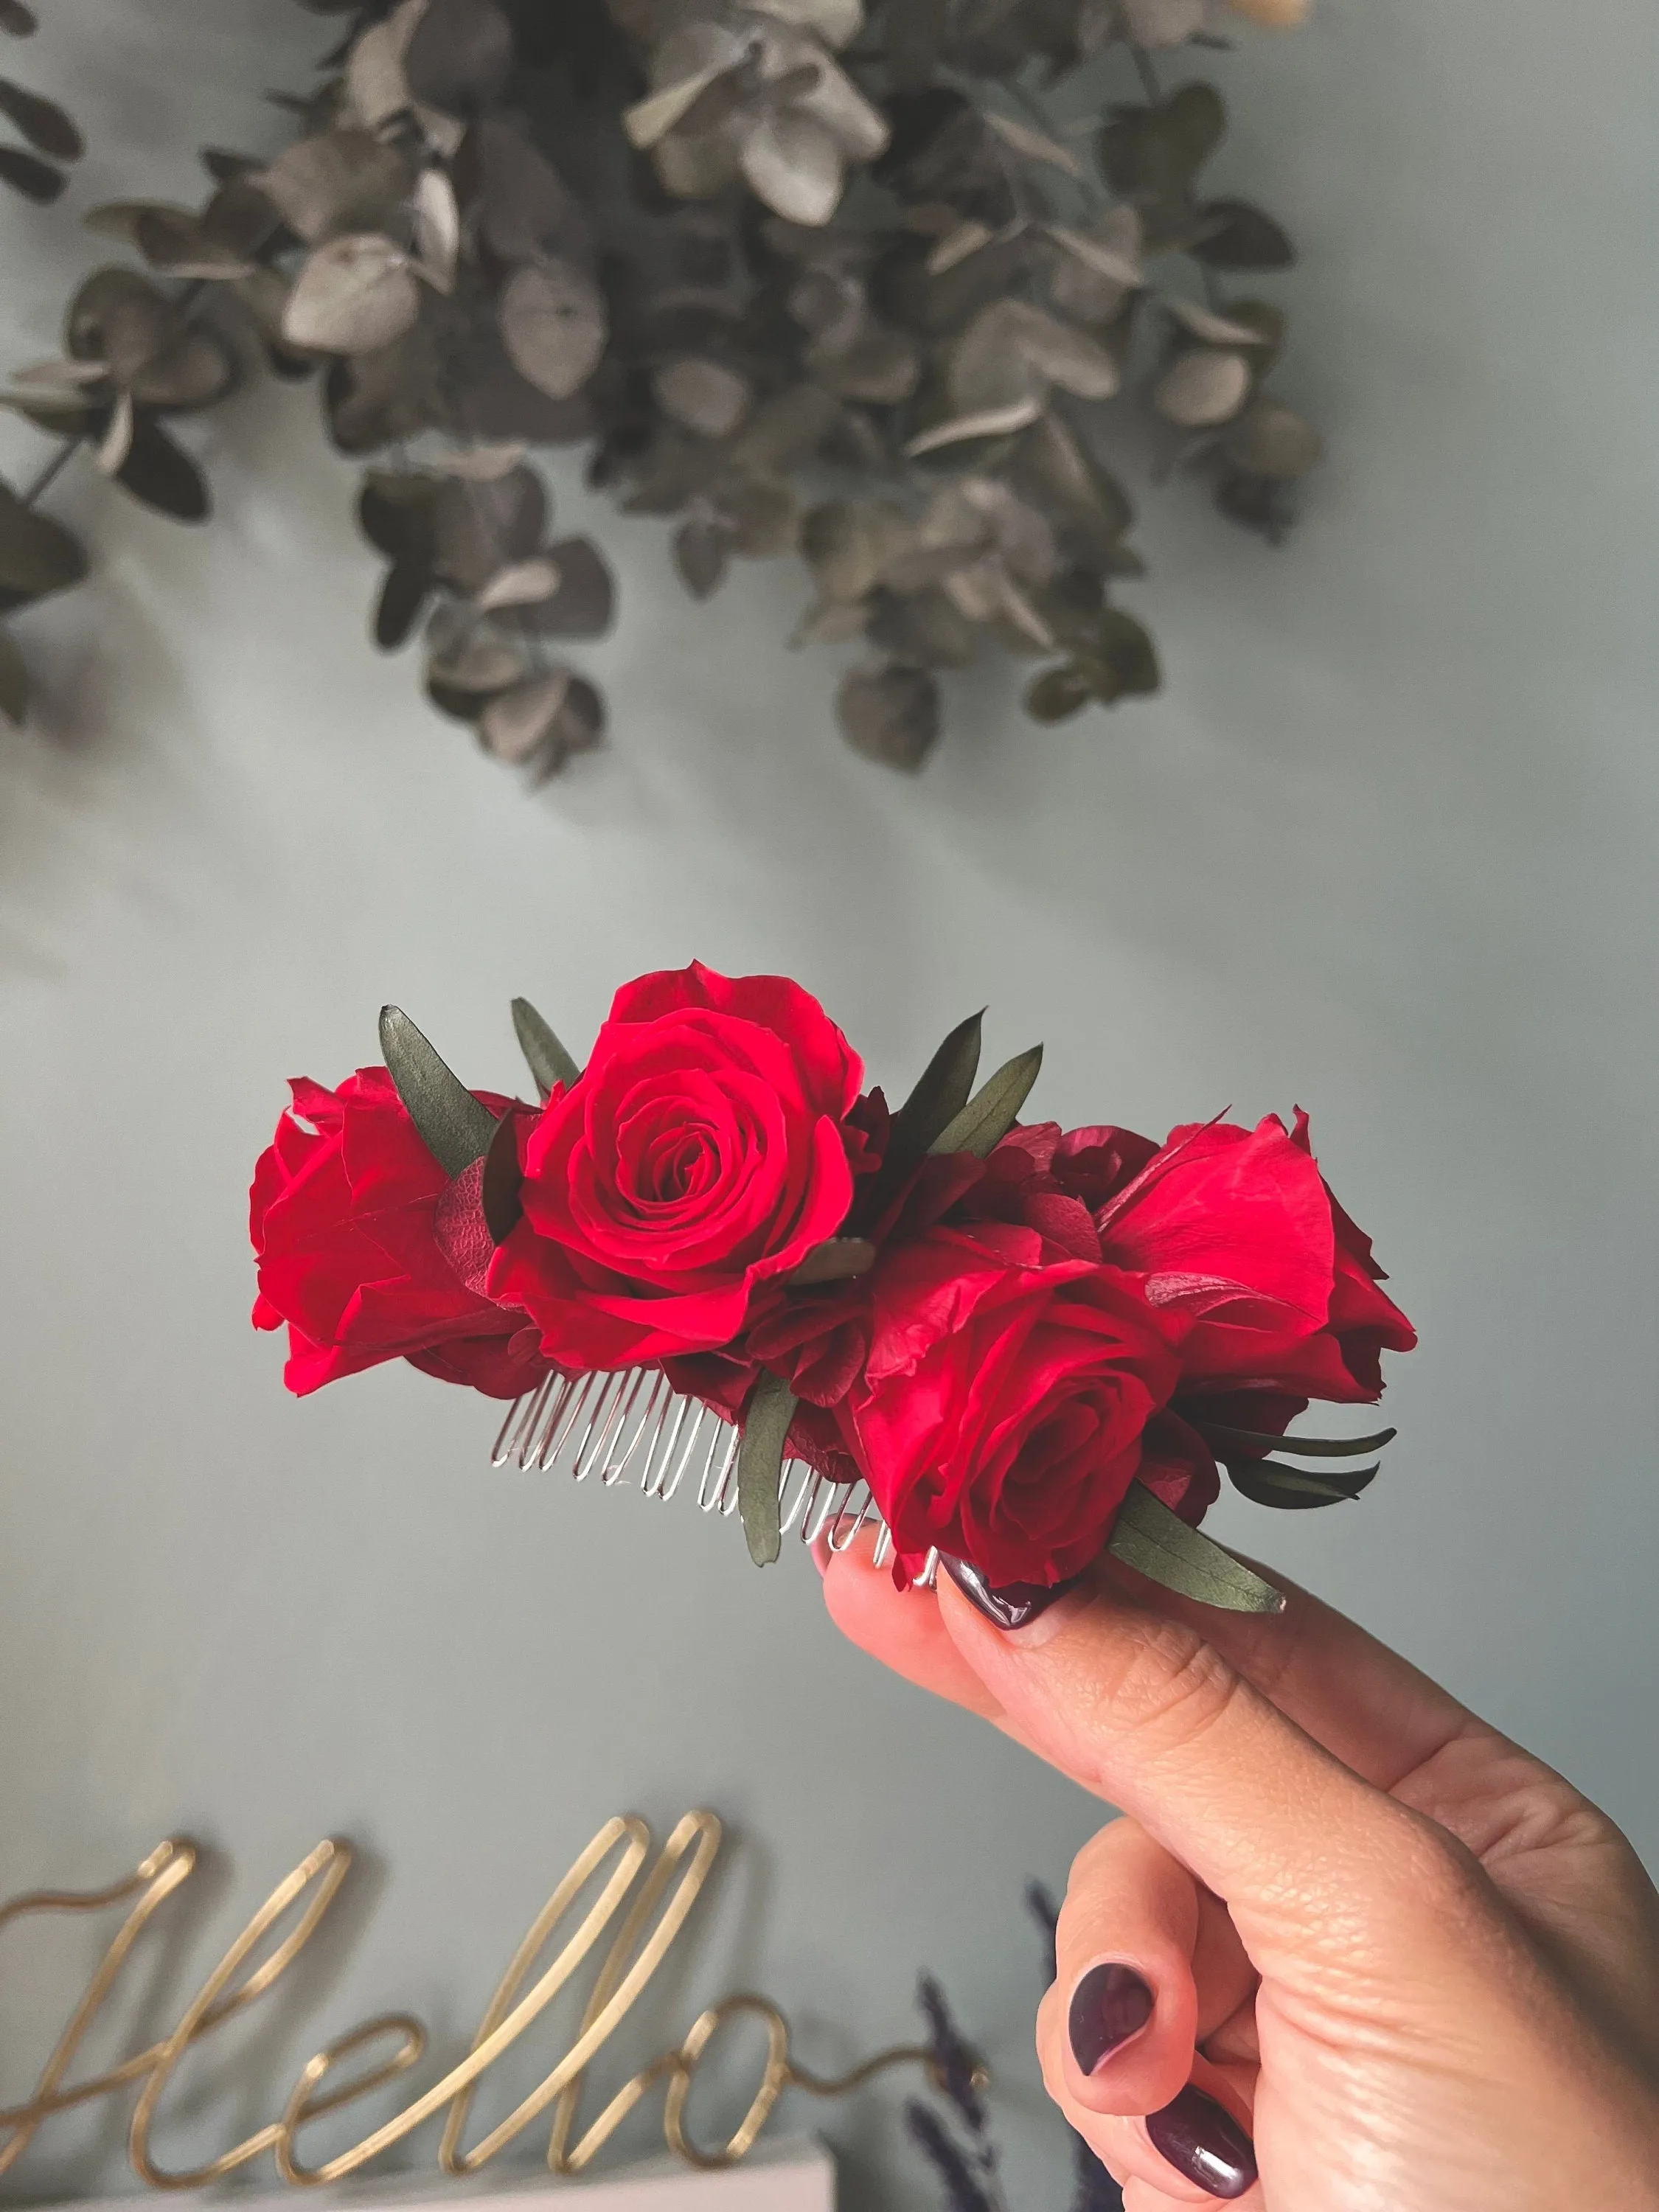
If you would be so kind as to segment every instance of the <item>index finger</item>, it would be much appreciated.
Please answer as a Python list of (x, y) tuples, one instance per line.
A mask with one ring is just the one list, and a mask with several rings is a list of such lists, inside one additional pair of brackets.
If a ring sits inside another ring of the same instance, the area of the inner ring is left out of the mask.
[[(1227, 1613), (1164, 1591), (1121, 1564), (1107, 1558), (1093, 1571), (1097, 1578), (1197, 1632), (1294, 1723), (1364, 1779), (1387, 1791), (1478, 1722), (1455, 1698), (1375, 1637), (1311, 1595), (1274, 1575), (1289, 1601), (1283, 1614), (1265, 1616)], [(917, 1685), (981, 1715), (1026, 1741), (947, 1632), (933, 1591), (896, 1591), (888, 1573), (871, 1565), (871, 1543), (862, 1537), (852, 1548), (829, 1559), (824, 1595), (831, 1616), (851, 1640)]]

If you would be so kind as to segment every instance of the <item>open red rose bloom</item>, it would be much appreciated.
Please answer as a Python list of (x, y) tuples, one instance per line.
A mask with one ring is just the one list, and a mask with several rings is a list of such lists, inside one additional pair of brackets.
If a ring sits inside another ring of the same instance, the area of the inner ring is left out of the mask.
[(1227, 1473), (1259, 1503), (1300, 1508), (1355, 1496), (1375, 1470), (1316, 1472), (1305, 1462), (1388, 1440), (1292, 1438), (1285, 1431), (1312, 1400), (1371, 1402), (1382, 1393), (1381, 1352), (1415, 1343), (1362, 1234), (1330, 1194), (1310, 1150), (1306, 1118), (1177, 1127), (1161, 1145), (1123, 1128), (1019, 1122), (1041, 1054), (1011, 1060), (976, 1092), (978, 1020), (954, 1030), (896, 1113), (815, 999), (783, 977), (726, 978), (696, 964), (625, 985), (580, 1073), (538, 1015), (518, 1001), (514, 1016), (544, 1097), (539, 1108), (463, 1087), (401, 1015), (382, 1016), (388, 1066), (362, 1069), (331, 1091), (301, 1079), (253, 1176), (250, 1227), (259, 1269), (255, 1325), (289, 1328), (288, 1387), (297, 1394), (394, 1358), (495, 1398), (514, 1399), (555, 1375), (647, 1367), (744, 1428), (749, 1540), (776, 1514), (764, 1501), (785, 1453), (839, 1480), (863, 1480), (891, 1534), (901, 1582), (936, 1551), (966, 1562), (994, 1585), (1057, 1583), (1088, 1565), (1133, 1513), (1145, 1540), (1122, 1555), (1183, 1589), (1200, 1586), (1159, 1566), (1190, 1538)]

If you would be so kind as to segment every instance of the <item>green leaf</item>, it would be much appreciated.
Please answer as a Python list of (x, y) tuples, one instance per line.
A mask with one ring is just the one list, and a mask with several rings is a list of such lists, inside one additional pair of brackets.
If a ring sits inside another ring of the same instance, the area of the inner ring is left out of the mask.
[(1024, 711), (1035, 720), (1046, 725), (1055, 725), (1084, 709), (1097, 696), (1097, 689), (1085, 663), (1074, 659), (1043, 671), (1029, 684), (1024, 696)]
[(143, 504), (177, 520), (191, 523), (205, 520), (212, 509), (209, 484), (194, 461), (154, 420), (141, 414), (135, 429), (132, 444), (114, 479)]
[(1359, 1470), (1324, 1471), (1297, 1468), (1267, 1460), (1253, 1458), (1225, 1462), (1233, 1486), (1255, 1503), (1280, 1510), (1311, 1510), (1340, 1502), (1354, 1502), (1379, 1471), (1380, 1462)]
[(497, 1122), (484, 1158), (480, 1188), (480, 1202), (487, 1228), (497, 1246), (505, 1241), (522, 1217), (521, 1191), (522, 1176), (519, 1159), (514, 1117), (509, 1111)]
[(1011, 1060), (998, 1069), (939, 1133), (927, 1149), (934, 1155), (966, 1152), (983, 1160), (1013, 1126), (1040, 1071), (1043, 1048), (1040, 1045)]
[(380, 1015), (380, 1037), (384, 1060), (398, 1094), (419, 1134), (447, 1176), (453, 1178), (489, 1151), (496, 1128), (495, 1116), (467, 1091), (403, 1010), (386, 1006)]
[(960, 1113), (970, 1096), (979, 1062), (983, 1009), (955, 1026), (937, 1049), (902, 1107), (895, 1113), (881, 1169), (859, 1201), (858, 1219), (866, 1224), (878, 1220), (895, 1190), (927, 1155), (939, 1133)]
[(1142, 625), (1121, 609), (1107, 608), (1102, 616), (1096, 650), (1112, 672), (1115, 680), (1112, 696), (1144, 696), (1156, 693), (1161, 686), (1161, 674), (1154, 642)]
[(788, 1432), (799, 1401), (792, 1388), (779, 1376), (765, 1372), (751, 1395), (744, 1413), (738, 1465), (739, 1511), (751, 1560), (759, 1566), (776, 1562), (781, 1550), (780, 1493), (783, 1457)]
[(1218, 1608), (1246, 1613), (1273, 1613), (1285, 1610), (1285, 1596), (1177, 1516), (1139, 1482), (1132, 1484), (1121, 1508), (1107, 1551), (1159, 1584)]
[(1190, 248), (1195, 258), (1210, 268), (1239, 271), (1279, 270), (1292, 265), (1296, 258), (1293, 245), (1280, 226), (1264, 212), (1243, 202), (1228, 200), (1208, 203), (1200, 211), (1201, 234)]
[(0, 483), (0, 611), (77, 584), (87, 574), (87, 558), (76, 538), (55, 521), (28, 506), (4, 484)]
[(1276, 1435), (1204, 1421), (1200, 1412), (1193, 1424), (1200, 1428), (1206, 1441), (1225, 1447), (1260, 1448), (1261, 1454), (1280, 1452), (1293, 1455), (1321, 1458), (1358, 1456), (1383, 1449), (1399, 1432), (1391, 1427), (1368, 1436), (1340, 1439)]
[(785, 1279), (792, 1285), (805, 1285), (846, 1279), (864, 1273), (875, 1261), (877, 1247), (863, 1238), (842, 1237), (822, 1241)]
[(573, 1086), (580, 1077), (580, 1068), (547, 1023), (528, 1000), (519, 996), (512, 1000), (512, 1013), (515, 1032), (542, 1099), (546, 1100), (556, 1085)]
[(31, 682), (23, 657), (10, 635), (0, 630), (0, 713), (15, 725), (21, 727), (27, 716), (31, 693)]

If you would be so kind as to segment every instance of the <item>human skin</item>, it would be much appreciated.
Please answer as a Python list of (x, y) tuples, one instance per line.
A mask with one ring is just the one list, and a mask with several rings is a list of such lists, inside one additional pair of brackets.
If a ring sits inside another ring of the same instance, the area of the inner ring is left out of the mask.
[[(1078, 1854), (1057, 1932), (1057, 1978), (1038, 2012), (1037, 2045), (1049, 2094), (1125, 2187), (1126, 2212), (1168, 2212), (1228, 2197), (1253, 2212), (1659, 2212), (1659, 1895), (1615, 1825), (1563, 1780), (1352, 1622), (1300, 1591), (1277, 1618), (1224, 1613), (1172, 1596), (1109, 1559), (1020, 1629), (1000, 1631), (952, 1586), (899, 1593), (862, 1540), (823, 1565), (828, 1610), (849, 1638), (909, 1680), (985, 1718), (1095, 1796), (1124, 1809)], [(1192, 2084), (1224, 2109), (1182, 2099), (1226, 2139), (1228, 2114), (1253, 2138), (1215, 2187), (1200, 2187), (1157, 2148), (1146, 2124)], [(1087, 2073), (1073, 2044), (1076, 2015), (1085, 2060), (1118, 2033)]]

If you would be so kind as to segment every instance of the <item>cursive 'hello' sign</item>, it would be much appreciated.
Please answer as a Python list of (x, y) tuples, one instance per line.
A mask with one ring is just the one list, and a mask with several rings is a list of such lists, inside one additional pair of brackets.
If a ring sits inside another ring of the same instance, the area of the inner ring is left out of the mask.
[[(188, 2051), (270, 1990), (318, 1931), (350, 1867), (351, 1846), (334, 1838), (319, 1843), (270, 1893), (209, 1975), (167, 2035), (92, 2078), (68, 2081), (76, 2055), (146, 1923), (195, 1870), (197, 1846), (179, 1838), (160, 1844), (126, 1879), (99, 1893), (37, 1891), (0, 1907), (0, 1928), (26, 1914), (129, 1906), (24, 2104), (0, 2110), (0, 2173), (13, 2165), (52, 2115), (137, 2087), (127, 2143), (137, 2176), (154, 2188), (191, 2188), (212, 2182), (270, 2153), (282, 2180), (297, 2185), (334, 2183), (356, 2172), (441, 2112), (445, 2114), (438, 2163), (451, 2176), (475, 2172), (550, 2108), (547, 2165), (556, 2174), (581, 2170), (658, 2081), (665, 2082), (664, 2139), (693, 2166), (726, 2166), (750, 2150), (786, 2086), (840, 2095), (890, 2064), (931, 2059), (923, 2048), (888, 2050), (841, 2079), (816, 2078), (790, 2061), (787, 2022), (766, 1998), (738, 1994), (702, 2013), (684, 2039), (630, 2078), (573, 2142), (584, 2075), (678, 1939), (720, 1848), (720, 1821), (708, 1812), (683, 1816), (651, 1864), (652, 1836), (639, 1818), (615, 1815), (595, 1833), (536, 1916), (492, 1996), (465, 2057), (398, 2112), (343, 2151), (313, 2166), (303, 2162), (298, 2142), (305, 2124), (374, 2093), (416, 2066), (427, 2048), (424, 2027), (410, 2014), (376, 2014), (323, 2047), (301, 2068), (280, 2116), (195, 2170), (166, 2171), (151, 2157), (150, 2134), (169, 2083)], [(463, 2141), (477, 2081), (594, 1957), (598, 1960), (574, 2039), (547, 2075), (507, 2116), (469, 2148)], [(696, 2068), (723, 2021), (742, 2014), (761, 2017), (768, 2033), (763, 2073), (742, 2122), (724, 2146), (700, 2148), (686, 2133), (685, 2106)], [(533, 1981), (532, 1970), (572, 1919), (576, 1922)], [(583, 1893), (598, 1882), (599, 1895), (575, 1917)], [(342, 2071), (358, 2053), (369, 2053), (355, 2071)]]

